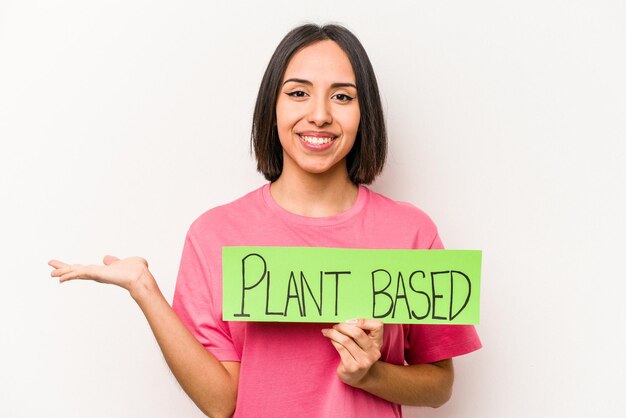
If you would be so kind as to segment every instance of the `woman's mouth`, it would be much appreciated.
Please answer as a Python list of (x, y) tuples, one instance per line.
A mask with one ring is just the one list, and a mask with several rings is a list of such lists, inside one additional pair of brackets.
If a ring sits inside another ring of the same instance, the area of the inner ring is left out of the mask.
[(332, 137), (320, 137), (316, 136), (300, 135), (300, 138), (305, 142), (311, 145), (322, 145), (327, 144), (331, 142), (336, 138)]
[(320, 152), (324, 151), (328, 149), (332, 146), (334, 142), (337, 137), (327, 134), (317, 135), (303, 134), (299, 134), (300, 142), (304, 148), (310, 151), (316, 152)]

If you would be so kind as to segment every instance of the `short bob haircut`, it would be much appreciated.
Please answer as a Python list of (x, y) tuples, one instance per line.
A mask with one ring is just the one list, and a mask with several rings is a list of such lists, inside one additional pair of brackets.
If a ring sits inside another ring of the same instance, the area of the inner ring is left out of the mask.
[(251, 147), (253, 148), (257, 162), (257, 170), (262, 173), (267, 180), (272, 182), (278, 179), (282, 172), (283, 164), (283, 152), (278, 135), (276, 124), (276, 103), (286, 68), (290, 60), (295, 53), (310, 45), (323, 40), (331, 40), (338, 44), (347, 55), (355, 74), (360, 114), (359, 126), (354, 145), (347, 157), (347, 167), (350, 180), (355, 184), (370, 184), (383, 169), (387, 152), (387, 136), (379, 91), (373, 68), (365, 50), (359, 40), (347, 29), (338, 25), (330, 25), (320, 26), (312, 24), (305, 24), (290, 31), (279, 44), (269, 62), (260, 86), (253, 117)]

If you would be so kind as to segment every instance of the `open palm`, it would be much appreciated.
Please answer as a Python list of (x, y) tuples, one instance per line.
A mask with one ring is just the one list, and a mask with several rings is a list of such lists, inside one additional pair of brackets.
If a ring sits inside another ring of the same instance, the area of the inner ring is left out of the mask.
[(146, 260), (140, 257), (131, 257), (122, 259), (110, 255), (103, 257), (103, 265), (95, 265), (69, 264), (56, 260), (51, 260), (48, 264), (55, 269), (51, 273), (51, 277), (58, 277), (61, 283), (71, 280), (81, 279), (82, 280), (91, 280), (103, 283), (116, 285), (130, 291), (134, 284), (138, 282), (141, 277), (148, 273), (148, 264)]

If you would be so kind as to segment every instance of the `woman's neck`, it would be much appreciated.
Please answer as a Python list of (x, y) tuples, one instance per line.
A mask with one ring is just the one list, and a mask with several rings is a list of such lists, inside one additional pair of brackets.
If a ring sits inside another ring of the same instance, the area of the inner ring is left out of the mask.
[(307, 217), (324, 217), (336, 215), (350, 209), (356, 202), (358, 194), (358, 187), (351, 181), (344, 169), (342, 174), (329, 172), (320, 174), (302, 173), (298, 175), (283, 175), (271, 185), (270, 192), (277, 204), (290, 212)]

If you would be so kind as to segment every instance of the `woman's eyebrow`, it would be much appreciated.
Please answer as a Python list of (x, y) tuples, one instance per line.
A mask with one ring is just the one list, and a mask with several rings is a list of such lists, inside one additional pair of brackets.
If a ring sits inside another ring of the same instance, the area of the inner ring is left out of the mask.
[[(313, 84), (311, 81), (304, 79), (295, 78), (291, 78), (284, 81), (283, 84), (284, 85), (289, 82), (294, 82), (313, 86)], [(332, 84), (331, 85), (332, 88), (345, 87), (351, 87), (356, 89), (357, 88), (355, 84), (347, 82), (337, 82)]]

